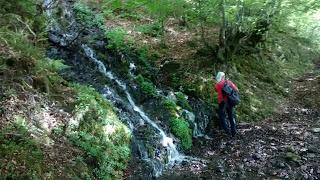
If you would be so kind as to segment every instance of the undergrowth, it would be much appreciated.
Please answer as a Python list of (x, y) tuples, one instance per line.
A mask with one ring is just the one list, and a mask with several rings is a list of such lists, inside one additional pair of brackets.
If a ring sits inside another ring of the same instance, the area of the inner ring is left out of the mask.
[(74, 113), (76, 117), (80, 117), (78, 126), (73, 127), (72, 133), (69, 139), (76, 145), (85, 151), (84, 161), (91, 167), (91, 172), (89, 172), (89, 176), (101, 179), (122, 178), (122, 172), (126, 167), (130, 154), (129, 141), (130, 143), (130, 134), (126, 126), (122, 124), (114, 112), (111, 105), (98, 93), (94, 89), (86, 87), (87, 86), (74, 85), (74, 89), (77, 89), (78, 95)]
[(44, 158), (43, 153), (39, 145), (31, 136), (31, 134), (26, 127), (20, 124), (13, 124), (8, 126), (1, 130), (0, 135), (0, 176), (5, 179), (37, 179), (40, 177), (48, 170), (44, 163)]

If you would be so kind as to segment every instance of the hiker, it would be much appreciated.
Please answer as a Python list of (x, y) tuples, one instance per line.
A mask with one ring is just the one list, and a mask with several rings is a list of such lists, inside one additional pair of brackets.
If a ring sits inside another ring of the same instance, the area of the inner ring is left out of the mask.
[[(225, 79), (225, 73), (223, 72), (218, 72), (216, 76), (216, 79), (217, 83), (215, 84), (215, 88), (218, 95), (218, 102), (219, 106), (218, 113), (221, 127), (224, 129), (227, 134), (232, 136), (233, 137), (235, 136), (236, 132), (236, 126), (234, 109), (235, 105), (239, 103), (240, 99), (239, 100), (238, 90), (237, 86), (231, 81)], [(227, 94), (226, 91), (230, 91), (234, 94), (238, 96), (237, 102), (234, 102), (234, 101), (233, 97), (230, 97), (230, 94)], [(230, 125), (230, 129), (228, 126), (226, 119), (226, 114), (227, 114)], [(225, 88), (229, 88), (229, 90), (227, 89)]]

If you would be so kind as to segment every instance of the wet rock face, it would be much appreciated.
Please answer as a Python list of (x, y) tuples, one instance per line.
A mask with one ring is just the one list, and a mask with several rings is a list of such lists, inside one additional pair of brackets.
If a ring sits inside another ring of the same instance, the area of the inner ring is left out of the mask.
[(214, 120), (214, 110), (209, 107), (204, 101), (198, 99), (192, 98), (190, 98), (190, 106), (192, 107), (194, 115), (195, 115), (195, 120), (194, 120), (198, 127), (199, 132), (197, 133), (202, 135), (207, 134), (213, 134), (211, 133), (214, 127), (213, 128)]

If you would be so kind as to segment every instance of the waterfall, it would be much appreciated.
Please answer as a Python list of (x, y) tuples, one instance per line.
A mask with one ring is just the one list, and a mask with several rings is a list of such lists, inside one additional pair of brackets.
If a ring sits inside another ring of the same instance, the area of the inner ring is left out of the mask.
[[(151, 126), (158, 131), (161, 137), (161, 142), (162, 146), (167, 148), (168, 152), (168, 161), (167, 165), (172, 166), (176, 163), (178, 163), (182, 161), (185, 157), (185, 156), (179, 153), (177, 149), (175, 144), (173, 143), (173, 139), (167, 136), (165, 132), (153, 121), (147, 116), (143, 110), (136, 105), (132, 97), (128, 91), (127, 88), (126, 84), (124, 83), (111, 72), (113, 71), (107, 71), (107, 69), (103, 63), (96, 58), (93, 50), (89, 47), (83, 43), (82, 47), (87, 57), (97, 65), (99, 72), (103, 74), (103, 75), (111, 80), (115, 81), (119, 87), (123, 90), (129, 103), (134, 111), (140, 116), (142, 120)], [(160, 175), (160, 169), (155, 166), (154, 170), (156, 171), (156, 176)], [(109, 89), (108, 92), (110, 96), (113, 92)], [(133, 127), (131, 127), (131, 130), (133, 130)], [(150, 161), (150, 159), (147, 160)]]

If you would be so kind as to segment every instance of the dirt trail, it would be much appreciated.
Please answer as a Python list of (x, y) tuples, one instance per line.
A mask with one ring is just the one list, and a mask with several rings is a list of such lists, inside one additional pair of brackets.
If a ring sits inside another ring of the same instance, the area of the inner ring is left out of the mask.
[(218, 131), (213, 140), (209, 140), (203, 139), (195, 142), (192, 156), (203, 158), (208, 161), (207, 166), (203, 168), (198, 164), (186, 165), (179, 168), (181, 169), (164, 176), (165, 179), (280, 179), (320, 179), (320, 83), (320, 76), (313, 72), (292, 81), (290, 95), (287, 102), (278, 106), (278, 111), (271, 117), (259, 123), (251, 124), (240, 123), (238, 126), (238, 136), (232, 139), (224, 135), (223, 131)]

